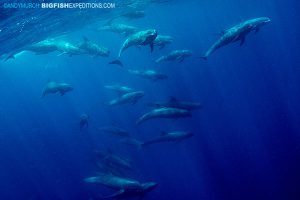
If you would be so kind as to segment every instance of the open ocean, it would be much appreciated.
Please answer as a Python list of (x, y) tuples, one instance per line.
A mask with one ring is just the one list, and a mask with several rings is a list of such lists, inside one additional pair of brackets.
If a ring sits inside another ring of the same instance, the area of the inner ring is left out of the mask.
[[(74, 1), (31, 1), (37, 8), (21, 8), (30, 5), (28, 1), (0, 0), (0, 200), (89, 200), (112, 199), (175, 200), (300, 200), (300, 1), (294, 0), (119, 0), (95, 1), (86, 0)], [(42, 8), (42, 4), (55, 5), (50, 3), (78, 3), (101, 6), (108, 8)], [(247, 22), (265, 16), (262, 26), (254, 24), (246, 25), (247, 34), (232, 33)], [(231, 41), (220, 45), (210, 53), (206, 53), (213, 44), (230, 34), (236, 34)], [(156, 42), (161, 35), (166, 36), (163, 44)], [(153, 188), (147, 189), (143, 186), (147, 183), (153, 183)], [(176, 133), (183, 134), (184, 138), (177, 138)], [(120, 49), (124, 42), (124, 50)]]

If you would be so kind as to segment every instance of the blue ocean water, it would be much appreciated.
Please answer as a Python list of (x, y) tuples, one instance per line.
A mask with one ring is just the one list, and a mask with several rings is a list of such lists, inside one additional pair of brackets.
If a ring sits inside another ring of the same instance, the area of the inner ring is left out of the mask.
[[(177, 1), (166, 2), (142, 1), (120, 1), (121, 8), (114, 10), (81, 10), (1, 9), (0, 38), (1, 44), (0, 51), (3, 56), (20, 51), (26, 45), (60, 35), (75, 43), (82, 42), (83, 36), (110, 49), (110, 57), (106, 58), (86, 55), (60, 55), (56, 52), (43, 55), (26, 52), (13, 59), (0, 62), (0, 199), (53, 200), (98, 199), (115, 191), (100, 185), (84, 182), (85, 177), (96, 176), (99, 170), (95, 163), (95, 150), (109, 150), (132, 160), (133, 169), (129, 176), (142, 182), (153, 181), (158, 183), (157, 188), (146, 195), (144, 199), (200, 200), (249, 199), (296, 200), (300, 199), (300, 66), (299, 50), (300, 44), (300, 2), (293, 0), (245, 0)], [(174, 41), (159, 51), (156, 47), (151, 54), (149, 47), (129, 48), (121, 57), (124, 67), (106, 64), (117, 57), (120, 46), (126, 37), (110, 32), (96, 32), (95, 28), (100, 27), (120, 10), (125, 11), (132, 10), (134, 2), (135, 9), (146, 11), (144, 18), (120, 21), (144, 29), (155, 28), (159, 34), (174, 36)], [(146, 103), (158, 101), (168, 101), (171, 96), (183, 101), (201, 102), (203, 109), (192, 111), (192, 117), (180, 119), (162, 119), (150, 120), (140, 125), (135, 124), (136, 120), (151, 109)], [(239, 23), (257, 17), (268, 17), (272, 20), (257, 33), (250, 33), (241, 47), (238, 43), (228, 45), (217, 50), (206, 61), (199, 58), (219, 38), (220, 32)], [(120, 143), (120, 138), (102, 132), (97, 129), (104, 126), (117, 126), (129, 131), (132, 137), (142, 141), (156, 137), (163, 131), (190, 131), (194, 133), (193, 137), (182, 142), (156, 144), (140, 149)], [(114, 84), (125, 85), (145, 92), (145, 96), (134, 105), (107, 106), (107, 102), (117, 97), (115, 93), (103, 87)], [(64, 95), (50, 94), (40, 99), (42, 91), (48, 81), (66, 82), (72, 85), (74, 90)], [(154, 63), (155, 59), (176, 49), (190, 49), (194, 54), (182, 62)], [(126, 69), (153, 69), (168, 75), (168, 79), (154, 82), (127, 73)], [(84, 113), (89, 115), (89, 126), (80, 131), (79, 126), (80, 116)]]

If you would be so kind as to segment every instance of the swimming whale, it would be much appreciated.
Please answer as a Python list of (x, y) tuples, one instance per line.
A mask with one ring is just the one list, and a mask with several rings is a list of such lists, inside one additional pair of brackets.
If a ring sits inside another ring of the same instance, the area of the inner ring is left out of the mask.
[(157, 102), (146, 104), (149, 106), (159, 108), (165, 107), (169, 107), (188, 110), (190, 111), (193, 110), (200, 109), (202, 108), (202, 104), (193, 102), (185, 101), (180, 101), (174, 97), (171, 97), (169, 101), (165, 102)]
[(84, 37), (83, 36), (83, 40), (84, 40), (78, 47), (84, 51), (84, 53), (89, 54), (87, 55), (97, 56), (108, 57), (110, 53), (110, 51), (105, 47), (103, 47), (89, 40), (88, 38)]
[(109, 102), (108, 105), (112, 106), (114, 105), (131, 104), (129, 103), (133, 104), (136, 104), (138, 100), (142, 98), (144, 96), (144, 92), (140, 91), (136, 91), (134, 92), (126, 93), (121, 96), (120, 97)]
[(162, 108), (157, 108), (145, 114), (137, 120), (136, 124), (138, 125), (148, 120), (158, 118), (174, 118), (191, 117), (191, 113), (187, 110), (174, 108), (169, 108), (166, 107)]
[(165, 74), (156, 72), (157, 71), (151, 70), (137, 70), (129, 69), (127, 70), (129, 74), (135, 75), (140, 77), (154, 81), (167, 79), (169, 77)]
[(157, 35), (156, 39), (154, 41), (154, 46), (158, 46), (160, 50), (161, 49), (162, 49), (167, 45), (173, 42), (174, 38), (170, 36), (164, 35)]
[(45, 86), (43, 90), (41, 98), (42, 97), (43, 97), (49, 94), (61, 93), (60, 94), (62, 97), (64, 94), (73, 90), (73, 88), (70, 84), (64, 83), (59, 83), (51, 81), (49, 82), (48, 82), (46, 86)]
[(88, 183), (97, 183), (103, 185), (112, 189), (118, 190), (117, 192), (111, 195), (102, 198), (102, 199), (115, 198), (121, 199), (122, 198), (132, 198), (137, 197), (142, 198), (147, 193), (155, 189), (158, 184), (154, 182), (152, 182), (140, 183), (139, 181), (132, 179), (125, 178), (109, 174), (100, 173), (98, 176), (94, 177), (85, 178), (84, 181)]
[(120, 168), (128, 170), (130, 170), (132, 169), (132, 165), (129, 159), (121, 157), (121, 156), (115, 154), (110, 150), (106, 151), (95, 151), (96, 155), (100, 162), (104, 163), (109, 166), (113, 168)]
[(121, 55), (124, 51), (130, 47), (135, 46), (144, 46), (149, 45), (151, 49), (151, 53), (153, 50), (154, 40), (156, 39), (157, 35), (157, 31), (154, 29), (147, 29), (149, 30), (140, 31), (130, 36), (125, 40), (120, 49), (118, 56), (121, 57)]
[(106, 26), (107, 24), (111, 24), (114, 20), (121, 18), (130, 19), (128, 20), (143, 18), (145, 16), (145, 12), (141, 10), (134, 10), (136, 11), (131, 11), (120, 14), (114, 17), (113, 17), (106, 22)]
[(105, 88), (116, 92), (120, 95), (125, 95), (123, 94), (134, 92), (135, 90), (127, 86), (117, 85), (107, 85), (103, 87)]
[(57, 50), (57, 45), (55, 40), (53, 39), (47, 39), (27, 46), (23, 48), (12, 52), (7, 55), (6, 54), (4, 58), (3, 56), (4, 61), (6, 61), (10, 59), (14, 59), (19, 55), (27, 51), (35, 53), (37, 55), (47, 54), (53, 52)]
[(136, 11), (131, 11), (124, 13), (120, 15), (119, 16), (119, 17), (123, 17), (129, 19), (137, 19), (145, 17), (145, 11), (139, 10), (134, 10)]
[(176, 131), (174, 132), (168, 132), (170, 133), (165, 132), (161, 132), (161, 135), (158, 137), (150, 140), (143, 143), (142, 146), (146, 146), (157, 143), (170, 142), (178, 142), (191, 137), (195, 135), (194, 134), (190, 132), (180, 131)]
[(82, 114), (80, 117), (80, 122), (79, 123), (80, 129), (81, 131), (84, 127), (88, 127), (89, 123), (88, 122), (89, 116), (86, 114)]
[(57, 50), (57, 46), (55, 40), (50, 39), (48, 40), (44, 40), (34, 44), (28, 46), (23, 49), (26, 51), (30, 51), (36, 53), (38, 55), (45, 54), (49, 54), (47, 53), (53, 52)]
[(206, 59), (214, 52), (218, 49), (231, 43), (233, 43), (239, 41), (241, 46), (244, 44), (246, 36), (251, 32), (254, 31), (257, 33), (260, 29), (261, 27), (265, 25), (271, 21), (270, 18), (266, 17), (261, 17), (259, 18), (251, 19), (243, 22), (224, 31), (223, 32), (221, 36), (206, 52), (201, 58)]
[(116, 23), (111, 23), (113, 24), (106, 25), (101, 27), (96, 30), (99, 31), (108, 31), (124, 35), (124, 36), (128, 36), (137, 32), (138, 30), (138, 28), (136, 27), (124, 24)]
[(174, 61), (183, 62), (186, 57), (190, 57), (192, 54), (193, 53), (189, 50), (175, 50), (173, 51), (167, 55), (162, 56), (155, 61), (157, 63), (159, 63), (163, 61)]
[(100, 131), (105, 132), (115, 135), (123, 137), (128, 137), (130, 136), (129, 132), (120, 128), (113, 126), (109, 126), (111, 127), (101, 127), (97, 129)]
[(86, 54), (86, 52), (82, 49), (78, 47), (78, 45), (73, 44), (69, 42), (61, 40), (62, 41), (57, 41), (56, 46), (57, 46), (57, 50), (61, 53), (58, 55), (63, 55), (65, 54), (71, 56), (75, 55), (79, 55)]

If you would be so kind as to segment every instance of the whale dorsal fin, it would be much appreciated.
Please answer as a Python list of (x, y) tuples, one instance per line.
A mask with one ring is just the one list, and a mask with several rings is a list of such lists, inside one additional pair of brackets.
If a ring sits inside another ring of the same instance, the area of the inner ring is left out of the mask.
[(242, 46), (244, 44), (245, 40), (245, 36), (241, 38), (240, 41), (240, 46)]
[(167, 135), (167, 132), (163, 131), (161, 131), (161, 136), (163, 136)]
[(154, 48), (154, 43), (152, 41), (150, 44), (150, 48), (151, 54), (153, 52)]

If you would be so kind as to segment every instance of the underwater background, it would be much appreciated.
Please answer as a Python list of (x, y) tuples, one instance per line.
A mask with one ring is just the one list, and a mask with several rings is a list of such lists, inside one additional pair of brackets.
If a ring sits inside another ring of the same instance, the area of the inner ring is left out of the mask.
[[(143, 182), (154, 181), (158, 183), (157, 188), (146, 195), (143, 199), (178, 200), (264, 199), (281, 200), (300, 200), (300, 58), (299, 54), (300, 40), (300, 2), (293, 0), (209, 0), (170, 1), (127, 1), (113, 1), (121, 7), (109, 10), (87, 9), (1, 9), (0, 30), (0, 55), (6, 55), (29, 44), (61, 35), (71, 41), (80, 42), (86, 37), (110, 49), (109, 58), (80, 55), (70, 56), (53, 53), (42, 55), (26, 52), (14, 59), (0, 61), (0, 199), (11, 200), (54, 200), (97, 199), (104, 194), (110, 194), (111, 190), (100, 185), (83, 182), (84, 178), (96, 175), (97, 171), (94, 161), (94, 150), (110, 150), (131, 159), (133, 168), (129, 175)], [(154, 28), (160, 33), (174, 37), (173, 43), (160, 50), (156, 47), (151, 54), (148, 47), (130, 48), (122, 54), (123, 67), (107, 64), (115, 58), (125, 37), (114, 33), (94, 31), (117, 12), (124, 12), (133, 8), (137, 9), (145, 11), (145, 18), (121, 21), (143, 29)], [(167, 101), (172, 97), (185, 101), (201, 102), (203, 108), (192, 112), (192, 117), (173, 120), (152, 120), (140, 125), (135, 125), (136, 119), (151, 109), (145, 104), (156, 101)], [(206, 61), (199, 58), (216, 40), (220, 32), (245, 20), (265, 16), (272, 20), (256, 34), (252, 33), (248, 35), (244, 45), (232, 44), (218, 50)], [(193, 138), (180, 142), (158, 144), (139, 149), (119, 143), (120, 138), (103, 133), (97, 128), (111, 125), (121, 127), (129, 131), (131, 136), (142, 141), (158, 136), (160, 132), (181, 130), (194, 132)], [(134, 105), (109, 106), (105, 103), (117, 96), (103, 86), (116, 84), (125, 85), (145, 92), (145, 96)], [(140, 69), (153, 69), (168, 75), (167, 80), (153, 82), (125, 73), (127, 68)], [(74, 90), (62, 96), (56, 94), (40, 98), (47, 81), (65, 82), (73, 85)], [(182, 62), (155, 63), (154, 60), (175, 49), (190, 49), (194, 54)], [(89, 126), (82, 131), (79, 127), (80, 116), (84, 113), (89, 114)]]

